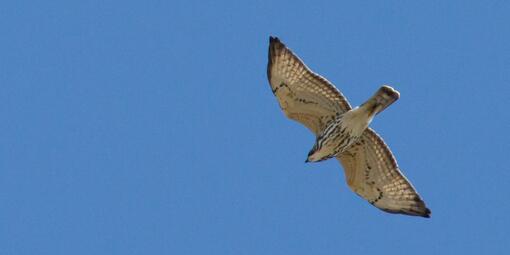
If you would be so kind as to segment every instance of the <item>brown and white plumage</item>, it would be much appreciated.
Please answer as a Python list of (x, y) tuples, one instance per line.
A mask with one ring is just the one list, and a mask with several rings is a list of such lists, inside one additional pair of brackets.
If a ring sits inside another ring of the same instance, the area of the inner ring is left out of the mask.
[[(281, 108), (286, 116), (305, 125), (318, 137), (341, 116), (347, 112), (352, 114), (357, 108), (353, 109), (339, 90), (327, 80), (309, 69), (300, 59), (277, 38), (270, 37), (269, 56), (267, 71), (268, 77), (273, 93), (277, 98)], [(430, 211), (410, 183), (400, 171), (391, 151), (375, 131), (365, 126), (360, 134), (349, 147), (335, 155), (344, 168), (347, 184), (352, 190), (378, 208), (387, 212), (405, 214), (426, 217), (430, 217)], [(372, 112), (372, 117), (397, 99), (392, 99), (388, 102), (381, 102), (377, 94), (360, 107), (361, 108), (376, 99), (380, 101), (376, 112)]]

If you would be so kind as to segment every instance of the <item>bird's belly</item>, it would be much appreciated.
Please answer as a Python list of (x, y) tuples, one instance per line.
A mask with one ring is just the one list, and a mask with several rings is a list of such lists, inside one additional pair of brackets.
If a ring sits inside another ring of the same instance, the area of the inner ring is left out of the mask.
[(359, 136), (352, 136), (348, 134), (344, 133), (338, 133), (326, 141), (325, 142), (320, 149), (316, 150), (311, 156), (310, 154), (309, 161), (313, 162), (326, 160), (337, 155), (338, 154), (343, 152), (349, 148), (352, 144), (358, 140)]
[(325, 160), (332, 157), (336, 156), (337, 154), (345, 152), (351, 145), (357, 141), (367, 127), (372, 118), (368, 116), (361, 114), (357, 108), (346, 113), (338, 117), (319, 135), (313, 148), (310, 152), (307, 161), (312, 161), (312, 162)]

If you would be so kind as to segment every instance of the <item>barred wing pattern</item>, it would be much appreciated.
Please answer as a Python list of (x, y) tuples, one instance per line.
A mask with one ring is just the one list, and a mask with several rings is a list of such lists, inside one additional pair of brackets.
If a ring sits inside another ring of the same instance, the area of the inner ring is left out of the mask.
[(344, 167), (346, 180), (349, 187), (356, 193), (373, 205), (384, 211), (391, 213), (398, 213), (426, 217), (430, 217), (430, 211), (411, 184), (401, 172), (393, 155), (388, 147), (379, 135), (369, 127), (364, 133), (360, 141), (345, 153), (337, 156), (337, 158)]
[[(287, 117), (303, 124), (317, 135), (337, 116), (352, 109), (349, 103), (339, 90), (327, 80), (309, 69), (300, 59), (277, 38), (270, 36), (269, 57), (267, 72), (272, 91), (277, 98), (281, 108)], [(400, 171), (391, 151), (380, 137), (369, 127), (363, 134), (361, 140), (347, 151), (337, 156), (344, 168), (347, 183), (352, 190), (375, 206), (384, 211), (392, 213), (398, 213), (426, 217), (430, 217), (430, 211), (410, 183)]]
[(300, 59), (277, 38), (271, 37), (269, 49), (269, 59), (267, 71), (268, 77), (273, 93), (277, 98), (281, 108), (286, 115), (288, 117), (303, 124), (317, 135), (335, 116), (351, 109), (351, 107), (340, 91), (327, 80), (309, 69)]

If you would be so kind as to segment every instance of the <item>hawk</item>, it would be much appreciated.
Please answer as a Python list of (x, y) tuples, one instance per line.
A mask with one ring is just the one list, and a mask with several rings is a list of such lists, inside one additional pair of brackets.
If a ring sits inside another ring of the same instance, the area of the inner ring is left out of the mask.
[(412, 185), (401, 172), (392, 153), (381, 137), (372, 129), (368, 126), (374, 117), (399, 98), (399, 93), (389, 86), (383, 86), (368, 100), (358, 107), (352, 108), (347, 100), (339, 90), (330, 82), (307, 67), (300, 58), (287, 47), (277, 37), (270, 37), (267, 72), (269, 82), (273, 93), (276, 97), (281, 108), (287, 117), (303, 124), (316, 135), (316, 141), (305, 162), (315, 162), (324, 160), (334, 157), (340, 162), (344, 169), (346, 181), (350, 189), (376, 207), (386, 212), (418, 216), (429, 218), (431, 213)]

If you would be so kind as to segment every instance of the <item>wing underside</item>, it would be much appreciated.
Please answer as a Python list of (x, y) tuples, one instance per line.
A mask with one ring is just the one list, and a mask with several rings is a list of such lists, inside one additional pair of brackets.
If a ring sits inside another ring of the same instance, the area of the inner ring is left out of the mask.
[(286, 116), (303, 124), (316, 134), (320, 132), (335, 116), (349, 110), (351, 107), (345, 98), (337, 88), (324, 78), (310, 70), (300, 59), (277, 38), (270, 37), (269, 55), (267, 73), (271, 88)]
[(376, 132), (369, 128), (364, 133), (360, 141), (348, 151), (336, 157), (343, 166), (345, 171), (345, 175), (348, 186), (356, 193), (381, 210), (392, 213), (396, 213), (426, 217), (430, 217), (430, 211), (412, 185), (400, 171), (396, 162), (391, 152), (382, 139), (378, 136)]

